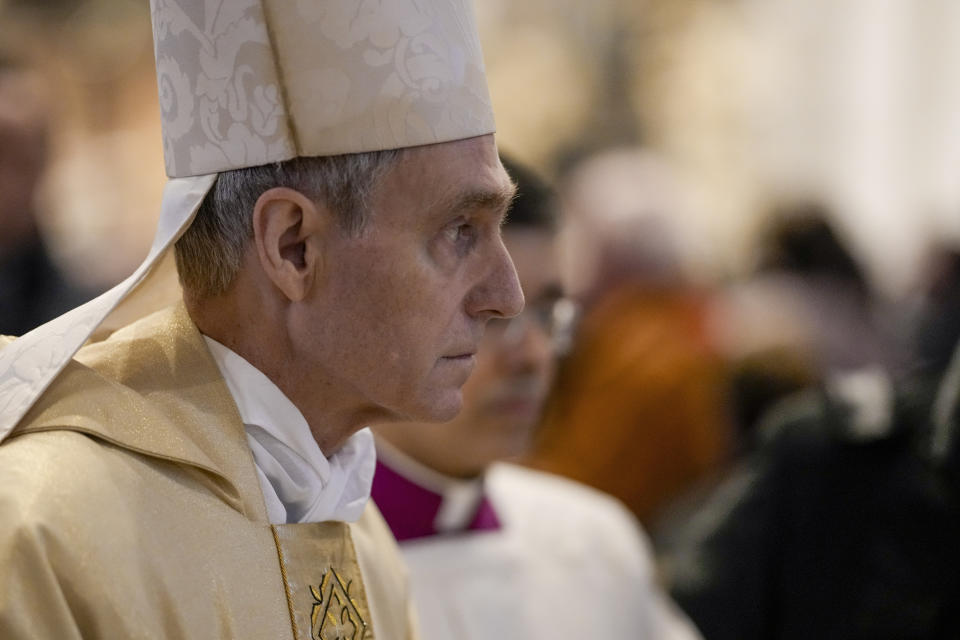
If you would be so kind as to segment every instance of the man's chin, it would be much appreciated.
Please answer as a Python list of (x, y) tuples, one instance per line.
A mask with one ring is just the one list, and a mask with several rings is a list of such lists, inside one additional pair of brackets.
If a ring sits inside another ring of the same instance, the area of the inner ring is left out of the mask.
[(461, 390), (457, 388), (456, 390), (451, 390), (438, 397), (436, 397), (400, 412), (398, 417), (399, 421), (441, 423), (450, 421), (457, 417), (463, 406), (463, 398)]
[(460, 413), (463, 407), (462, 395), (458, 390), (455, 395), (455, 398), (451, 398), (435, 408), (430, 419), (431, 422), (448, 422), (456, 418)]

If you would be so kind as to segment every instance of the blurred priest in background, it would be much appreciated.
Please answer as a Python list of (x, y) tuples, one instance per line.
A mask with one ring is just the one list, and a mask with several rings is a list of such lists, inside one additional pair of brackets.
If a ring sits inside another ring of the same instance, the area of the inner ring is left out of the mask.
[(378, 460), (372, 495), (400, 544), (411, 573), (412, 589), (426, 640), (535, 639), (603, 637), (649, 640), (691, 639), (699, 636), (657, 586), (648, 542), (633, 516), (615, 499), (579, 483), (502, 461), (527, 453), (552, 379), (556, 353), (568, 340), (574, 313), (573, 303), (564, 297), (554, 247), (554, 202), (545, 184), (525, 168), (503, 160), (519, 189), (504, 228), (504, 240), (514, 260), (526, 300), (525, 312), (512, 319), (492, 320), (477, 353), (477, 368), (464, 387), (464, 409), (448, 424), (416, 422), (376, 428)]

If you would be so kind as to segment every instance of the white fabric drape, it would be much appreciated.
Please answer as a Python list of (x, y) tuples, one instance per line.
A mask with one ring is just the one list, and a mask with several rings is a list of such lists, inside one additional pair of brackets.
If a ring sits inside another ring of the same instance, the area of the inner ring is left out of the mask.
[(274, 524), (334, 521), (354, 522), (360, 517), (369, 498), (375, 466), (375, 447), (370, 429), (362, 429), (348, 439), (342, 448), (327, 458), (318, 446), (302, 413), (268, 377), (239, 355), (211, 338), (203, 336), (239, 410), (253, 455), (265, 501), (269, 520)]

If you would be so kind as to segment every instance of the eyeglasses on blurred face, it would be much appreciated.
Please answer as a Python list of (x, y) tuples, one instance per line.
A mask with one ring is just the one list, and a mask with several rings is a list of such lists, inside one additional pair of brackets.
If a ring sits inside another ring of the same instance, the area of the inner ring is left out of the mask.
[(548, 338), (554, 351), (559, 355), (567, 352), (570, 346), (580, 309), (575, 301), (556, 292), (542, 296), (536, 300), (528, 301), (521, 314), (509, 319), (500, 318), (489, 320), (486, 330), (487, 336), (503, 348), (515, 347), (521, 343), (528, 330), (535, 329)]

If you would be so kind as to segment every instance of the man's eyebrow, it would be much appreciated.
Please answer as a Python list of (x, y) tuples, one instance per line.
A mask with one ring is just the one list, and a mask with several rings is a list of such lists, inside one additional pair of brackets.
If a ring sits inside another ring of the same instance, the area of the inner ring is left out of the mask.
[(472, 189), (462, 193), (455, 197), (449, 210), (458, 211), (466, 211), (478, 209), (494, 210), (505, 214), (517, 194), (517, 185), (511, 181), (501, 188), (485, 189)]

